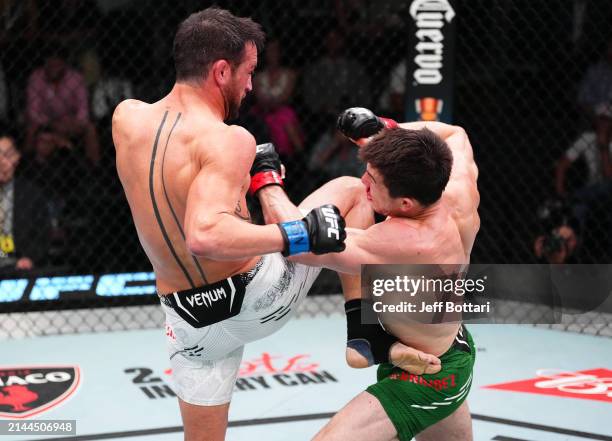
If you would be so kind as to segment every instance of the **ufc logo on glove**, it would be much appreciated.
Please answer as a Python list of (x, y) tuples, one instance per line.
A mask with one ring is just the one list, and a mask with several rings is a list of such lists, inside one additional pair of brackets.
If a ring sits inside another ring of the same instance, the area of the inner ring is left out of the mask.
[(323, 207), (322, 210), (325, 220), (330, 226), (327, 230), (327, 234), (328, 238), (332, 238), (332, 234), (336, 240), (339, 240), (340, 238), (338, 227), (338, 219), (332, 208), (328, 207)]

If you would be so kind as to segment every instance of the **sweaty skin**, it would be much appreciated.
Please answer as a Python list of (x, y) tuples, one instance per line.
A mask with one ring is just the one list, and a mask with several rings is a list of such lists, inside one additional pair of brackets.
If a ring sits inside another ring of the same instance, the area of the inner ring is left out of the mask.
[[(166, 294), (211, 283), (254, 268), (262, 254), (280, 251), (283, 247), (282, 237), (276, 225), (258, 226), (251, 224), (245, 198), (250, 181), (249, 172), (255, 153), (255, 140), (247, 131), (237, 126), (228, 126), (223, 121), (225, 116), (219, 109), (228, 107), (222, 102), (216, 106), (197, 88), (178, 82), (168, 95), (156, 103), (149, 104), (134, 100), (126, 100), (117, 107), (113, 116), (113, 138), (116, 149), (117, 168), (133, 217), (139, 239), (154, 269), (159, 293)], [(243, 86), (237, 99), (241, 100), (251, 89), (251, 75), (257, 63), (257, 53), (254, 45), (247, 45), (245, 60), (233, 74), (235, 83)]]
[[(477, 211), (480, 199), (477, 187), (478, 170), (474, 161), (472, 147), (464, 130), (456, 127), (446, 126), (439, 123), (420, 123), (400, 123), (401, 128), (419, 129), (425, 126), (437, 133), (446, 141), (453, 154), (453, 165), (449, 181), (436, 208), (433, 208), (423, 220), (391, 217), (381, 224), (384, 228), (371, 227), (375, 232), (369, 239), (372, 245), (386, 243), (390, 246), (397, 242), (397, 237), (406, 237), (395, 249), (395, 254), (386, 257), (384, 263), (469, 264), (471, 251), (480, 225), (480, 219)], [(432, 325), (410, 322), (398, 323), (394, 322), (386, 325), (390, 332), (398, 337), (404, 344), (440, 357), (449, 348), (458, 332), (459, 322)]]
[[(344, 273), (360, 274), (361, 264), (420, 264), (467, 264), (470, 260), (470, 254), (481, 222), (478, 215), (479, 195), (476, 184), (478, 173), (469, 139), (462, 128), (435, 122), (400, 123), (401, 128), (417, 130), (426, 127), (445, 140), (453, 155), (453, 165), (449, 181), (440, 200), (415, 217), (404, 217), (389, 215), (386, 220), (365, 229), (347, 228), (346, 250), (339, 254), (319, 256), (310, 255), (294, 256), (292, 260), (311, 265), (322, 266)], [(389, 331), (408, 346), (439, 357), (451, 346), (459, 327), (459, 322), (432, 325), (406, 321), (398, 324), (396, 319), (390, 324), (383, 315), (381, 319)], [(364, 188), (357, 191), (364, 191), (374, 210), (384, 214), (392, 200), (382, 182), (382, 177), (370, 165), (362, 178)], [(289, 212), (285, 203), (274, 210), (285, 215)], [(273, 188), (267, 191), (272, 196)]]

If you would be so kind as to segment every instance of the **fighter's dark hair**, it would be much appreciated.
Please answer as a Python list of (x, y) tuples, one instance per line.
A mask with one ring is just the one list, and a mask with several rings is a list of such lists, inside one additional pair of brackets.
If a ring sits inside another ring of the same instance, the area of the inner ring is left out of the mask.
[(449, 180), (453, 160), (452, 153), (446, 143), (437, 135), (428, 129), (412, 130), (400, 128), (383, 130), (365, 146), (360, 149), (360, 157), (364, 162), (368, 163), (380, 173), (391, 197), (406, 197), (413, 198), (425, 206), (435, 203), (440, 197)]
[(229, 11), (215, 7), (211, 7), (192, 14), (179, 25), (174, 41), (174, 58), (177, 81), (189, 82), (194, 81), (200, 81), (206, 78), (211, 65), (217, 60), (225, 59), (234, 67), (240, 64), (244, 58), (245, 46), (248, 42), (254, 43), (259, 53), (263, 48), (265, 35), (260, 26), (249, 18), (235, 16)]

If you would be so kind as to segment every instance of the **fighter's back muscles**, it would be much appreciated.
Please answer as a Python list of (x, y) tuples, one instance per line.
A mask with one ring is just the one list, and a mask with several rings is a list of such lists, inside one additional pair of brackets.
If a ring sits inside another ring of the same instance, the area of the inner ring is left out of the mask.
[[(199, 120), (195, 123), (163, 103), (147, 104), (127, 99), (116, 108), (113, 118), (113, 137), (117, 151), (117, 168), (130, 205), (140, 240), (160, 279), (169, 280), (162, 287), (172, 290), (185, 283), (176, 261), (184, 263), (193, 259), (189, 254), (216, 260), (237, 260), (283, 249), (282, 237), (277, 227), (273, 225), (262, 227), (252, 225), (231, 215), (244, 194), (241, 189), (247, 177), (255, 151), (255, 143), (251, 135), (240, 127), (229, 127), (221, 123), (208, 124), (203, 129)], [(168, 227), (169, 241), (163, 240), (163, 227), (159, 224), (160, 216)], [(153, 203), (153, 195), (158, 195), (162, 213), (159, 217)], [(178, 209), (172, 210), (166, 192), (166, 185)], [(171, 160), (163, 155), (169, 142), (171, 152)], [(176, 250), (174, 260), (168, 249), (168, 241)], [(222, 270), (217, 262), (215, 273), (224, 274), (230, 269)], [(165, 159), (168, 170), (161, 174)], [(155, 157), (153, 153), (157, 146), (160, 150)], [(183, 227), (179, 237), (180, 223)]]
[[(173, 122), (169, 121), (170, 111), (166, 109), (156, 131), (154, 144), (152, 145), (148, 179), (149, 192), (154, 216), (164, 241), (176, 264), (180, 269), (188, 282), (191, 288), (195, 288), (197, 281), (192, 277), (188, 268), (184, 262), (180, 252), (182, 247), (178, 244), (178, 253), (174, 243), (168, 231), (177, 231), (184, 243), (185, 235), (182, 224), (177, 215), (177, 211), (169, 195), (169, 190), (176, 194), (174, 179), (166, 186), (165, 167), (168, 149), (173, 133), (181, 118), (182, 112), (177, 112)], [(200, 276), (203, 284), (209, 282), (199, 261), (192, 254), (191, 259)], [(171, 219), (164, 221), (160, 209), (160, 203), (165, 203), (171, 214)], [(166, 124), (171, 124), (165, 142), (160, 142), (160, 138)], [(163, 196), (163, 202), (159, 191), (156, 195), (156, 178), (161, 181), (161, 185)], [(184, 201), (179, 200), (179, 205), (184, 206)]]

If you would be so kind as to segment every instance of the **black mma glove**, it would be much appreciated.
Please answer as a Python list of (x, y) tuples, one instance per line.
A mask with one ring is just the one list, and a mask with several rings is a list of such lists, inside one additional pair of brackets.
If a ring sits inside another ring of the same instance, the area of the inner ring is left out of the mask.
[(278, 185), (283, 186), (283, 182), (281, 172), (281, 161), (273, 143), (266, 143), (255, 146), (257, 149), (254, 161), (250, 171), (251, 179), (249, 190), (249, 194), (253, 195), (262, 188), (268, 185)]
[(355, 107), (344, 110), (339, 116), (337, 122), (337, 127), (339, 131), (349, 138), (356, 141), (364, 138), (368, 138), (376, 134), (385, 128), (394, 128), (398, 127), (398, 123), (391, 119), (379, 117), (374, 114), (371, 110), (359, 107)]
[(285, 246), (282, 255), (288, 256), (300, 253), (311, 252), (315, 254), (323, 254), (333, 252), (340, 252), (344, 250), (346, 246), (344, 242), (346, 238), (346, 233), (345, 228), (346, 224), (337, 207), (331, 204), (327, 204), (312, 210), (301, 220), (279, 223), (278, 225), (283, 236)]

